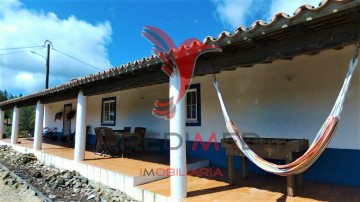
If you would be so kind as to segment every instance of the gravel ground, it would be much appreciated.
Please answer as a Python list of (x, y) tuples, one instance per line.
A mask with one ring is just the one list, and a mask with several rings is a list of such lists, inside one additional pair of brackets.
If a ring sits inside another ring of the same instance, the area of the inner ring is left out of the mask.
[[(59, 201), (75, 201), (130, 202), (138, 202), (131, 198), (125, 193), (115, 189), (110, 188), (100, 183), (93, 182), (82, 176), (77, 171), (61, 170), (52, 166), (47, 166), (38, 161), (34, 155), (35, 154), (24, 154), (14, 151), (11, 147), (5, 146), (0, 146), (0, 183), (8, 186), (8, 190), (6, 192), (1, 185), (0, 188), (0, 202), (5, 201), (13, 202), (20, 201), (28, 201), (30, 202), (41, 201), (41, 197), (49, 198), (46, 200)], [(42, 192), (38, 198), (36, 192)], [(2, 198), (7, 192), (12, 194), (7, 195), (3, 198)], [(16, 197), (16, 193), (18, 193), (18, 197)]]
[(8, 186), (1, 183), (0, 184), (0, 202), (22, 202), (22, 201), (18, 195), (17, 195), (16, 191), (11, 188)]

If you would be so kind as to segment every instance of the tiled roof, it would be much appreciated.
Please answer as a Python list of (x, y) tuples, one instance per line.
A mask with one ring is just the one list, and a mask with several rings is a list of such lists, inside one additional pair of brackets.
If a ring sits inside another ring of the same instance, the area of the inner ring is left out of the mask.
[[(309, 5), (303, 5), (299, 7), (295, 11), (292, 16), (286, 13), (279, 13), (273, 16), (270, 22), (268, 24), (266, 21), (260, 20), (255, 21), (249, 28), (241, 26), (234, 31), (234, 33), (230, 33), (225, 31), (220, 33), (217, 38), (209, 36), (205, 38), (203, 42), (206, 44), (212, 43), (216, 43), (217, 45), (222, 44), (229, 44), (240, 39), (247, 39), (249, 34), (258, 33), (264, 34), (271, 29), (276, 28), (276, 29), (288, 27), (291, 24), (295, 23), (300, 20), (301, 21), (305, 20), (308, 21), (312, 20), (312, 17), (320, 17), (316, 15), (318, 14), (325, 8), (336, 6), (340, 6), (349, 2), (354, 2), (354, 0), (324, 0), (320, 2), (318, 7), (313, 6)], [(334, 8), (333, 12), (339, 11), (335, 8)]]
[[(274, 16), (269, 23), (261, 20), (256, 21), (248, 28), (244, 27), (240, 27), (232, 33), (226, 32), (225, 31), (220, 33), (217, 38), (209, 36), (204, 39), (203, 43), (210, 45), (215, 45), (222, 48), (230, 47), (234, 44), (239, 44), (249, 42), (253, 36), (264, 36), (264, 39), (269, 40), (280, 40), (290, 36), (285, 32), (276, 32), (276, 30), (280, 30), (303, 22), (309, 22), (316, 18), (318, 18), (347, 9), (349, 7), (359, 7), (360, 0), (324, 0), (317, 6), (301, 5), (291, 16), (285, 13), (279, 13)], [(123, 76), (143, 69), (147, 69), (151, 67), (161, 67), (161, 60), (156, 56), (152, 55), (152, 56), (116, 67), (111, 69), (77, 79), (52, 88), (29, 95), (14, 99), (5, 101), (0, 104), (0, 108), (8, 108), (9, 105), (13, 106), (20, 102), (22, 102), (32, 99), (32, 104), (37, 103), (33, 101), (38, 100), (45, 96), (50, 96), (48, 95), (59, 93), (89, 84), (95, 83), (105, 79), (117, 77), (121, 78)], [(322, 25), (314, 25), (312, 29), (322, 29)], [(332, 23), (338, 23), (336, 20)]]

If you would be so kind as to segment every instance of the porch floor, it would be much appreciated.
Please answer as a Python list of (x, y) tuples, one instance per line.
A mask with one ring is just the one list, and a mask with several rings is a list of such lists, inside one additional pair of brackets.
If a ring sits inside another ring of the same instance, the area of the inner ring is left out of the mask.
[[(269, 175), (248, 173), (248, 178), (242, 181), (240, 172), (236, 172), (236, 185), (229, 185), (227, 182), (227, 171), (222, 169), (223, 176), (209, 177), (200, 177), (188, 175), (187, 178), (187, 195), (186, 202), (196, 202), (200, 201), (205, 202), (237, 202), (245, 201), (249, 202), (268, 201), (284, 201), (297, 202), (320, 201), (356, 202), (360, 201), (360, 187), (343, 186), (339, 185), (304, 180), (303, 188), (296, 187), (297, 192), (295, 197), (286, 196), (286, 178), (274, 175)], [(170, 178), (160, 180), (141, 185), (138, 187), (165, 196), (170, 196)]]
[[(217, 175), (213, 177), (187, 175), (187, 189), (188, 195), (185, 201), (191, 202), (204, 201), (275, 201), (292, 201), (296, 202), (307, 201), (351, 201), (355, 202), (360, 201), (360, 187), (354, 187), (337, 185), (304, 180), (303, 189), (296, 188), (296, 197), (288, 197), (286, 194), (286, 178), (273, 175), (265, 175), (249, 173), (247, 180), (241, 180), (241, 173), (236, 173), (237, 179), (236, 185), (229, 185), (227, 182), (227, 171), (223, 169), (221, 171), (222, 176)], [(140, 168), (146, 169), (157, 168), (169, 168), (169, 157), (166, 155), (157, 155), (147, 154), (142, 157), (132, 158), (113, 158), (96, 155), (93, 152), (85, 151), (85, 159), (82, 163), (99, 167), (131, 176), (139, 176)], [(145, 190), (167, 197), (170, 197), (170, 178), (166, 178), (160, 180), (137, 186), (135, 187)], [(73, 158), (74, 149), (52, 144), (43, 143), (42, 152), (72, 160)], [(20, 143), (19, 146), (31, 149), (33, 141), (23, 139), (19, 139)], [(3, 142), (9, 143), (10, 139), (4, 139)], [(216, 168), (210, 168), (213, 172)]]
[[(140, 176), (140, 169), (163, 168), (169, 167), (169, 158), (167, 155), (151, 154), (147, 153), (146, 155), (140, 157), (130, 158), (125, 157), (123, 158), (120, 157), (114, 158), (106, 156), (95, 155), (93, 151), (85, 151), (85, 159), (82, 163), (98, 167), (117, 172), (130, 176)], [(74, 156), (74, 148), (70, 148), (54, 144), (47, 143), (43, 143), (42, 146), (41, 152), (50, 154), (71, 160), (73, 160)], [(34, 141), (20, 138), (19, 139), (20, 144), (16, 144), (19, 146), (31, 149), (33, 148), (33, 142)], [(2, 142), (10, 143), (10, 139), (3, 139)], [(195, 159), (191, 161), (196, 161)]]

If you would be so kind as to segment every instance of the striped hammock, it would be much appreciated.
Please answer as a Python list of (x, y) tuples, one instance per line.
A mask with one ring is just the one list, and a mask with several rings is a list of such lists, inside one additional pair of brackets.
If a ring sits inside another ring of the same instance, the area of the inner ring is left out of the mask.
[(316, 136), (314, 140), (306, 152), (300, 157), (294, 161), (288, 164), (283, 165), (279, 165), (269, 162), (264, 159), (260, 157), (252, 151), (242, 137), (242, 134), (235, 124), (231, 120), (228, 113), (223, 100), (220, 89), (215, 77), (214, 78), (214, 83), (218, 96), (223, 114), (226, 124), (227, 129), (231, 135), (231, 136), (238, 147), (244, 154), (244, 155), (260, 168), (268, 172), (283, 176), (298, 174), (303, 172), (309, 168), (320, 156), (323, 152), (331, 140), (337, 128), (345, 99), (350, 85), (353, 73), (358, 63), (357, 54), (350, 62), (349, 69), (347, 74), (343, 85), (336, 101), (332, 110), (325, 122), (320, 129)]

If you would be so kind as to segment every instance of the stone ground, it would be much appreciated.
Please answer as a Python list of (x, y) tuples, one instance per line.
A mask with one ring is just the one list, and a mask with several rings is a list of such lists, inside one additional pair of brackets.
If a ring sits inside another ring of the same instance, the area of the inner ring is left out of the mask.
[[(135, 202), (135, 200), (131, 198), (124, 193), (118, 190), (110, 188), (99, 183), (93, 182), (82, 176), (76, 171), (61, 170), (51, 166), (47, 166), (38, 161), (33, 154), (24, 154), (14, 151), (10, 146), (0, 146), (0, 184), (4, 184), (16, 191), (23, 201), (41, 201), (45, 199), (53, 201), (79, 201), (130, 202)], [(13, 178), (6, 169), (8, 169), (25, 181), (25, 182)], [(35, 193), (36, 190), (43, 194), (45, 198), (37, 197)], [(34, 190), (30, 189), (28, 185), (33, 186)], [(7, 201), (16, 201), (16, 197), (14, 200), (4, 200)], [(0, 191), (0, 197), (3, 196)], [(2, 164), (5, 168), (1, 168)]]
[(23, 202), (17, 193), (18, 192), (14, 190), (8, 186), (0, 183), (0, 202), (10, 202), (8, 201), (15, 202)]

